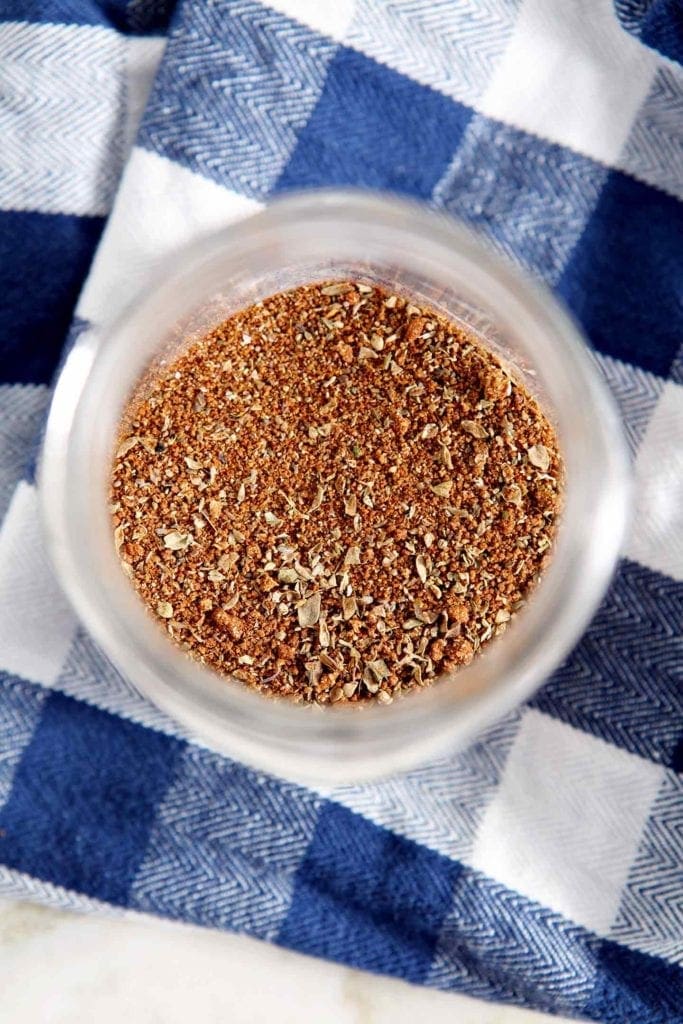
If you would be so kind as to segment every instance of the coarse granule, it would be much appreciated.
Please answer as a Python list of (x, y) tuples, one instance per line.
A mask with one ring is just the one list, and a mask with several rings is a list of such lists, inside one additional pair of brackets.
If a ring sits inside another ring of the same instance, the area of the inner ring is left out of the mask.
[(192, 657), (267, 694), (320, 703), (373, 700), (389, 704), (396, 695), (469, 663), (482, 647), (503, 632), (535, 584), (551, 549), (561, 494), (562, 465), (554, 430), (524, 384), (470, 334), (435, 312), (365, 283), (336, 282), (304, 286), (273, 296), (232, 316), (140, 385), (127, 410), (112, 468), (111, 493), (114, 539), (125, 573), (167, 631)]

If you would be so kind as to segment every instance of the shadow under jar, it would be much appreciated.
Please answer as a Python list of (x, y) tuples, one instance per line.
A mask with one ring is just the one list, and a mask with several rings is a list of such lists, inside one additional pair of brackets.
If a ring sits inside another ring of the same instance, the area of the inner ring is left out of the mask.
[[(288, 777), (325, 784), (348, 783), (403, 770), (467, 743), (479, 730), (531, 694), (557, 666), (580, 635), (604, 593), (616, 561), (626, 521), (628, 474), (620, 423), (576, 327), (548, 293), (495, 259), (468, 231), (452, 221), (406, 201), (352, 192), (316, 192), (284, 198), (257, 215), (178, 253), (163, 275), (107, 330), (85, 330), (70, 352), (58, 381), (48, 423), (39, 479), (48, 546), (59, 576), (82, 621), (121, 672), (190, 733), (220, 751)], [(511, 367), (555, 427), (565, 470), (561, 516), (548, 565), (525, 606), (508, 626), (472, 663), (386, 705), (335, 703), (322, 707), (266, 697), (199, 664), (166, 636), (122, 573), (114, 544), (109, 495), (112, 458), (124, 411), (141, 378), (167, 364), (231, 315), (270, 296), (306, 284), (341, 280), (365, 282), (434, 310), (459, 325)]]

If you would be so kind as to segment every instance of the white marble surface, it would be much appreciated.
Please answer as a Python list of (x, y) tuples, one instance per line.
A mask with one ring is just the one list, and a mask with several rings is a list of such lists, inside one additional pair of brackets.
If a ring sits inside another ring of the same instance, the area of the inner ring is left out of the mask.
[(0, 1020), (20, 1024), (67, 1024), (95, 1021), (99, 1024), (242, 1024), (397, 1024), (421, 1019), (436, 1024), (558, 1024), (558, 1018), (479, 1002), (460, 996), (433, 991), (309, 958), (243, 937), (138, 917), (112, 919), (82, 916), (26, 904), (0, 901)]

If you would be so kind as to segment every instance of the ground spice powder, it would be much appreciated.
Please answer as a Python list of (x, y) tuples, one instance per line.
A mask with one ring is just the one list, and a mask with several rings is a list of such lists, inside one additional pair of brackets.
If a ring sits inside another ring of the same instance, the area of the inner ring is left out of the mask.
[(113, 464), (111, 494), (115, 542), (124, 571), (167, 631), (192, 657), (263, 692), (316, 703), (375, 700), (388, 705), (395, 696), (469, 663), (479, 650), (504, 630), (531, 591), (549, 554), (560, 504), (562, 468), (554, 429), (520, 380), (467, 333), (435, 312), (361, 282), (334, 282), (306, 286), (273, 296), (231, 317), (141, 386), (128, 407)]

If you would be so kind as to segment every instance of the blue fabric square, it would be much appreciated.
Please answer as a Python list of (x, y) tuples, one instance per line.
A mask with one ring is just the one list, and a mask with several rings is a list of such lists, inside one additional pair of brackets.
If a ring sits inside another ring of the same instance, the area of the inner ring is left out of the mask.
[(626, 1020), (630, 1024), (679, 1024), (683, 1019), (683, 972), (680, 967), (620, 946), (610, 941), (604, 941), (598, 952), (599, 969), (591, 997), (584, 1008), (585, 1014), (607, 1024), (623, 1024)]
[[(49, 402), (44, 415), (38, 425), (31, 442), (25, 449), (25, 459), (22, 476), (24, 480), (32, 484), (36, 484), (38, 467), (47, 425), (47, 414), (49, 407)], [(90, 326), (89, 322), (75, 316), (71, 320), (64, 344), (59, 355), (58, 362), (52, 375), (56, 379), (68, 354), (80, 335)], [(51, 398), (49, 390), (46, 395)]]
[(140, 34), (153, 33), (166, 33), (179, 0), (110, 0), (116, 9), (122, 5), (124, 9), (122, 30)]
[(624, 559), (606, 597), (583, 638), (564, 664), (531, 701), (532, 706), (630, 751), (668, 765), (673, 765), (683, 717), (683, 636), (680, 628), (683, 621), (683, 584)]
[(643, 43), (659, 51), (674, 61), (683, 63), (683, 8), (679, 0), (653, 0), (641, 27), (640, 38)]
[(14, 21), (19, 20), (31, 23), (66, 24), (94, 25), (103, 27), (108, 25), (108, 18), (103, 3), (98, 3), (91, 0), (3, 0), (0, 10), (0, 21)]
[(595, 346), (606, 353), (666, 377), (681, 343), (680, 325), (683, 306), (683, 204), (672, 197), (616, 171), (611, 171), (597, 205), (559, 283), (559, 290), (584, 327)]
[(189, 746), (176, 772), (176, 778), (159, 807), (143, 860), (130, 893), (129, 904), (137, 909), (207, 925), (242, 931), (273, 941), (291, 903), (295, 875), (313, 836), (322, 799), (307, 789), (262, 774), (200, 748)]
[(478, 115), (470, 122), (448, 169), (434, 191), (435, 202), (485, 234), (508, 257), (523, 264), (551, 284), (557, 281), (596, 204), (608, 172), (590, 159), (516, 129)]
[(674, 772), (683, 775), (683, 733), (677, 743), (674, 750), (671, 761), (671, 767)]
[(88, 25), (110, 28), (126, 33), (137, 33), (160, 32), (167, 29), (177, 0), (3, 0), (0, 9), (0, 20), (19, 20), (27, 22)]
[(337, 49), (337, 44), (253, 0), (214, 0), (210, 3), (182, 3), (141, 126), (137, 143), (241, 194), (261, 199), (265, 198), (297, 142), (298, 134), (306, 123), (323, 89), (327, 67)]
[(683, 62), (683, 8), (679, 0), (614, 0), (617, 15), (625, 28), (640, 38), (644, 44), (663, 53), (673, 61)]
[(34, 733), (16, 769), (10, 795), (0, 814), (0, 861), (7, 866), (114, 904), (125, 904), (134, 874), (145, 852), (156, 809), (173, 777), (184, 743), (109, 714), (55, 692), (47, 700)]
[(0, 382), (17, 383), (49, 383), (58, 363), (79, 293), (104, 225), (104, 218), (28, 212), (0, 211)]
[(351, 49), (341, 47), (330, 64), (322, 95), (276, 185), (276, 190), (321, 186), (348, 185), (388, 189), (427, 199), (444, 172), (472, 114), (470, 109)]
[(311, 845), (298, 871), (291, 906), (278, 937), (279, 943), (304, 952), (330, 958), (359, 968), (399, 976), (414, 982), (423, 981), (429, 970), (443, 920), (450, 909), (453, 886), (461, 869), (460, 865), (416, 843), (397, 836), (336, 804), (328, 804), (321, 814)]
[(596, 972), (595, 950), (600, 940), (562, 916), (470, 868), (464, 868), (457, 879), (453, 894), (453, 906), (443, 926), (428, 983), (443, 988), (465, 992), (474, 997), (528, 1005), (551, 1012), (573, 1014), (591, 994)]

